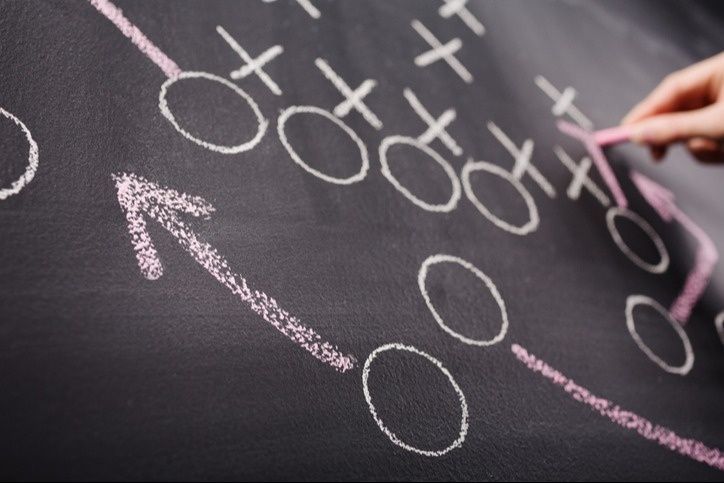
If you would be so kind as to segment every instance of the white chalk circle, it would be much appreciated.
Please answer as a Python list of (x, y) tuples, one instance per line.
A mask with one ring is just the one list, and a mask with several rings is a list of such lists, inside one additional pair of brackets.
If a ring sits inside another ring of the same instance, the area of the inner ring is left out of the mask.
[[(657, 302), (649, 297), (641, 295), (632, 295), (627, 298), (625, 311), (627, 328), (638, 347), (655, 363), (667, 372), (684, 376), (689, 373), (694, 363), (694, 355), (692, 347), (688, 337), (681, 325), (670, 315), (668, 311)], [(685, 362), (680, 366), (673, 366), (667, 363), (654, 353), (643, 341), (636, 330), (633, 312), (636, 305), (646, 305), (654, 309), (666, 319), (678, 335), (682, 342), (686, 356)]]
[[(369, 158), (366, 146), (362, 140), (354, 130), (333, 114), (325, 110), (315, 106), (290, 106), (281, 113), (278, 119), (277, 128), (280, 140), (295, 163), (311, 174), (329, 183), (344, 185), (349, 185), (363, 180), (366, 176), (369, 169)], [(292, 147), (287, 138), (285, 131), (285, 124), (292, 116), (299, 114), (313, 114), (321, 116), (329, 120), (340, 128), (355, 142), (358, 147), (362, 163), (359, 171), (350, 177), (344, 178), (333, 177), (313, 168), (306, 163)]]
[[(396, 343), (390, 343), (377, 348), (369, 355), (365, 363), (362, 374), (363, 392), (373, 418), (382, 432), (395, 444), (406, 450), (425, 456), (432, 457), (441, 456), (461, 446), (465, 439), (468, 429), (468, 407), (464, 394), (451, 374), (440, 361), (426, 353), (414, 347)], [(420, 449), (404, 442), (387, 427), (378, 415), (369, 390), (368, 380), (372, 362), (380, 353), (391, 350), (403, 351), (421, 356), (429, 361), (445, 375), (457, 394), (461, 409), (461, 417), (459, 435), (450, 445), (445, 448), (438, 450)]]
[(719, 336), (721, 342), (724, 346), (724, 311), (723, 311), (717, 315), (715, 319), (715, 327)]
[(30, 131), (24, 123), (14, 115), (0, 107), (0, 115), (9, 119), (22, 130), (28, 143), (29, 147), (28, 164), (23, 174), (16, 180), (11, 183), (9, 187), (0, 189), (0, 201), (19, 193), (34, 177), (39, 164), (39, 152), (37, 143), (34, 140)]
[[(636, 213), (626, 208), (616, 206), (608, 209), (606, 216), (607, 227), (615, 243), (618, 247), (626, 256), (631, 261), (640, 268), (648, 272), (656, 274), (664, 273), (668, 268), (670, 261), (668, 252), (661, 238), (649, 223)], [(659, 254), (659, 263), (653, 264), (645, 261), (630, 249), (621, 236), (616, 226), (615, 222), (617, 217), (622, 217), (631, 221), (639, 227), (651, 240), (654, 244)]]
[[(461, 185), (453, 166), (440, 155), (436, 151), (425, 144), (414, 138), (403, 136), (390, 136), (383, 139), (379, 147), (379, 155), (381, 166), (381, 171), (384, 177), (401, 193), (415, 205), (427, 211), (436, 212), (449, 212), (455, 209), (461, 197)], [(411, 146), (418, 149), (432, 159), (442, 167), (449, 179), (452, 187), (452, 193), (449, 200), (443, 204), (432, 204), (425, 201), (416, 196), (400, 183), (398, 179), (392, 174), (387, 157), (387, 152), (390, 147), (399, 144)]]
[[(492, 280), (484, 273), (472, 264), (458, 257), (442, 254), (437, 254), (427, 258), (422, 264), (418, 274), (418, 285), (421, 293), (429, 309), (439, 326), (450, 335), (456, 338), (465, 344), (484, 347), (491, 346), (503, 340), (507, 332), (509, 323), (504, 301)], [(429, 296), (426, 285), (426, 279), (430, 267), (442, 263), (449, 263), (458, 265), (473, 273), (476, 277), (482, 281), (484, 285), (489, 291), (499, 307), (502, 319), (501, 327), (497, 335), (490, 339), (486, 340), (478, 340), (469, 338), (455, 331), (446, 325), (444, 321), (435, 308)]]
[[(476, 161), (469, 160), (463, 167), (461, 175), (463, 188), (467, 197), (483, 216), (500, 228), (510, 233), (523, 236), (535, 231), (539, 225), (539, 216), (536, 204), (532, 196), (517, 178), (511, 173), (494, 164), (481, 161)], [(482, 204), (475, 194), (470, 181), (470, 174), (477, 171), (484, 171), (500, 178), (510, 183), (518, 192), (524, 201), (528, 209), (529, 219), (526, 223), (520, 226), (513, 225), (495, 215)]]
[[(207, 149), (224, 154), (235, 154), (247, 151), (255, 147), (261, 140), (265, 133), (268, 126), (268, 122), (263, 116), (258, 106), (251, 96), (242, 89), (233, 83), (221, 77), (205, 72), (183, 72), (177, 76), (168, 78), (162, 85), (159, 95), (159, 108), (161, 112), (170, 122), (179, 133), (191, 141)], [(196, 137), (186, 130), (182, 128), (174, 116), (170, 109), (166, 98), (168, 90), (171, 86), (178, 81), (185, 79), (204, 79), (219, 83), (226, 87), (245, 100), (254, 113), (258, 126), (257, 131), (252, 139), (241, 144), (229, 146), (215, 144)]]

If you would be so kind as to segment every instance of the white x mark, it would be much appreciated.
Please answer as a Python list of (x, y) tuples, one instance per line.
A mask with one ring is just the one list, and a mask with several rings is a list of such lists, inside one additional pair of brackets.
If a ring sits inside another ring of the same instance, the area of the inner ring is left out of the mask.
[(592, 162), (588, 157), (583, 157), (579, 164), (576, 164), (570, 156), (559, 146), (555, 146), (554, 151), (559, 159), (574, 176), (567, 190), (567, 194), (570, 199), (578, 200), (583, 186), (600, 202), (602, 206), (607, 207), (610, 205), (610, 200), (607, 196), (588, 175)]
[(537, 86), (549, 97), (553, 100), (555, 104), (552, 108), (552, 113), (557, 117), (567, 114), (572, 119), (581, 127), (589, 131), (593, 129), (593, 124), (573, 103), (577, 92), (571, 87), (567, 87), (562, 93), (544, 77), (538, 74), (534, 80)]
[(440, 16), (447, 19), (454, 15), (458, 15), (459, 17), (476, 35), (481, 36), (485, 34), (485, 28), (483, 25), (466, 7), (468, 0), (444, 0), (445, 4), (440, 7), (438, 12)]
[(432, 48), (432, 49), (417, 56), (414, 61), (418, 67), (424, 67), (442, 59), (467, 83), (473, 83), (473, 76), (454, 55), (462, 46), (462, 42), (459, 38), (455, 38), (443, 45), (421, 22), (416, 19), (410, 24), (417, 32)]
[(272, 92), (276, 95), (281, 95), (282, 92), (280, 88), (262, 68), (264, 65), (282, 53), (283, 49), (280, 45), (276, 45), (268, 49), (255, 59), (250, 56), (223, 27), (217, 26), (216, 30), (239, 56), (247, 63), (240, 68), (231, 72), (230, 77), (235, 80), (242, 79), (253, 73), (257, 75)]
[(551, 198), (556, 198), (556, 190), (535, 166), (531, 163), (531, 159), (534, 146), (534, 141), (527, 138), (519, 149), (515, 144), (496, 124), (491, 121), (487, 125), (488, 129), (513, 157), (515, 161), (514, 167), (511, 173), (516, 179), (520, 180), (527, 171), (531, 177), (546, 194)]
[(345, 99), (334, 108), (334, 114), (341, 118), (346, 116), (353, 108), (359, 112), (369, 124), (378, 130), (384, 126), (379, 118), (367, 107), (363, 100), (377, 84), (376, 80), (369, 79), (365, 80), (357, 89), (353, 90), (348, 85), (328, 64), (324, 59), (317, 58), (314, 63), (322, 72), (327, 79), (344, 95)]
[(404, 96), (418, 116), (423, 119), (429, 128), (417, 138), (420, 142), (427, 145), (437, 138), (455, 155), (459, 156), (463, 153), (462, 149), (450, 135), (446, 130), (447, 126), (456, 119), (456, 111), (451, 108), (445, 111), (439, 118), (435, 119), (422, 104), (411, 89), (405, 88), (403, 92)]
[[(297, 2), (312, 18), (317, 19), (321, 17), (320, 11), (312, 4), (310, 0), (296, 0)], [(277, 0), (262, 0), (266, 3), (271, 3)]]

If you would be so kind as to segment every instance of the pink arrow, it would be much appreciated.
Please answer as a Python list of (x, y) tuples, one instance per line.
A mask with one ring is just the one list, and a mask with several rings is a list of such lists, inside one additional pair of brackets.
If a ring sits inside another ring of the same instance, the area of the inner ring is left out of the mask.
[(699, 245), (694, 266), (689, 273), (683, 288), (681, 292), (670, 308), (670, 313), (675, 319), (684, 324), (688, 321), (692, 310), (702, 295), (708, 284), (715, 265), (718, 260), (718, 252), (715, 245), (709, 236), (683, 212), (676, 205), (673, 193), (647, 177), (633, 170), (630, 177), (642, 195), (663, 220), (670, 222), (676, 219), (698, 241)]
[(188, 226), (179, 219), (178, 214), (185, 213), (194, 216), (209, 217), (215, 209), (202, 198), (180, 193), (172, 189), (162, 187), (134, 174), (120, 173), (112, 176), (118, 192), (118, 200), (126, 216), (131, 239), (142, 275), (151, 280), (158, 279), (164, 272), (157, 252), (146, 228), (145, 216), (152, 218), (172, 234), (186, 251), (219, 282), (237, 296), (259, 315), (283, 334), (309, 352), (318, 359), (341, 372), (352, 369), (356, 363), (354, 357), (340, 352), (337, 347), (325, 341), (312, 329), (302, 324), (297, 318), (278, 306), (276, 301), (261, 291), (250, 289), (244, 277), (231, 271), (227, 262), (212, 246), (198, 238)]
[(560, 120), (557, 124), (558, 129), (564, 133), (583, 142), (602, 178), (612, 194), (618, 206), (625, 209), (629, 203), (610, 165), (601, 148), (596, 134), (585, 130), (576, 125)]

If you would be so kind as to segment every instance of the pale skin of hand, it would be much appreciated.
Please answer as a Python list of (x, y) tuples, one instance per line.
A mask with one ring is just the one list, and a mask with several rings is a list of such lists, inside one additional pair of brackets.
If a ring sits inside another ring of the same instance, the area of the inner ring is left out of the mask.
[(649, 146), (655, 159), (659, 160), (664, 157), (667, 147), (678, 142), (684, 143), (693, 156), (705, 163), (724, 163), (724, 51), (722, 53), (669, 75), (642, 101), (631, 110), (622, 121), (622, 125), (630, 128), (633, 141)]

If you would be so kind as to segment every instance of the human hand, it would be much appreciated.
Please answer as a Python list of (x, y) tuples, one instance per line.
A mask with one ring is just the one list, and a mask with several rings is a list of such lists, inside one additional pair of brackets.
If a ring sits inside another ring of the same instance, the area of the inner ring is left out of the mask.
[(631, 110), (623, 120), (621, 124), (630, 127), (632, 140), (649, 146), (655, 159), (659, 160), (663, 158), (669, 145), (678, 142), (684, 142), (692, 155), (703, 162), (724, 162), (724, 52), (669, 75), (642, 101)]

